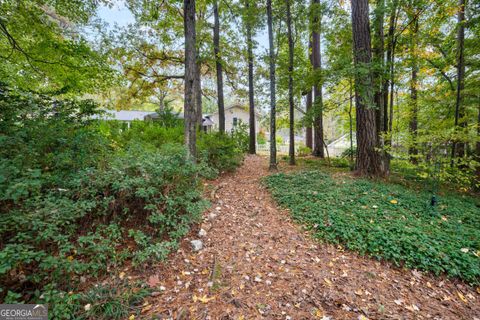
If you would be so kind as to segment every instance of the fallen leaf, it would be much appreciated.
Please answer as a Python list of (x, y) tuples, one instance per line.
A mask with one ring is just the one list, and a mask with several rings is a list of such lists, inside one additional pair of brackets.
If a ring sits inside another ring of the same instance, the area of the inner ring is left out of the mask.
[(324, 278), (324, 281), (328, 284), (326, 285), (331, 286), (332, 284), (332, 283), (328, 278)]
[(323, 313), (322, 310), (321, 310), (317, 308), (315, 308), (314, 311), (314, 315), (316, 318), (320, 318), (323, 317)]
[(211, 297), (209, 298), (205, 295), (201, 297), (197, 297), (195, 294), (192, 298), (193, 302), (197, 302), (197, 301), (201, 302), (205, 304), (215, 299), (215, 297)]
[(133, 315), (129, 315), (131, 316), (127, 319), (130, 320), (134, 320), (135, 319), (135, 315), (131, 314)]
[(397, 204), (399, 202), (397, 200), (393, 199), (389, 201), (391, 202), (389, 203), (393, 204)]
[(150, 287), (156, 287), (160, 282), (159, 276), (158, 275), (154, 275), (149, 277), (147, 282)]
[(461, 292), (457, 291), (457, 294), (460, 299), (465, 303), (468, 303), (468, 301), (465, 297)]
[(120, 272), (119, 277), (122, 281), (123, 280), (125, 276), (125, 272)]
[(359, 289), (355, 291), (355, 294), (359, 296), (362, 296), (363, 293), (361, 289)]

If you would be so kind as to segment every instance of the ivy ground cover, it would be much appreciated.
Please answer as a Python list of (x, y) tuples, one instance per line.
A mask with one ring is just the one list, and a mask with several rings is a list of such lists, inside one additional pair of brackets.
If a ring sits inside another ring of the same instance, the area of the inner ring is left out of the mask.
[(347, 176), (336, 177), (320, 171), (314, 170), (287, 174), (283, 173), (272, 175), (265, 179), (265, 183), (278, 203), (282, 206), (288, 208), (295, 219), (313, 231), (315, 237), (323, 241), (342, 245), (348, 249), (377, 259), (390, 261), (396, 265), (459, 278), (471, 284), (478, 284), (480, 280), (480, 209), (478, 201), (471, 197), (459, 195), (450, 195), (440, 196), (438, 204), (433, 209), (430, 205), (431, 194), (425, 190), (414, 190), (398, 185), (360, 179), (354, 179)]

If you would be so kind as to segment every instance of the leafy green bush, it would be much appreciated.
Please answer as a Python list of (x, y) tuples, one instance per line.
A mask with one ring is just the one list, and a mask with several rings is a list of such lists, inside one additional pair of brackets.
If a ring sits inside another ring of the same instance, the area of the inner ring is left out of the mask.
[(297, 153), (299, 157), (303, 157), (311, 155), (312, 151), (310, 148), (302, 144), (300, 145), (299, 145)]
[(235, 139), (226, 134), (222, 134), (217, 132), (218, 133), (208, 133), (200, 135), (197, 143), (200, 160), (205, 162), (210, 166), (220, 171), (231, 171), (238, 167), (243, 159), (243, 151), (240, 149), (239, 144)]
[(335, 180), (328, 174), (318, 171), (308, 171), (294, 174), (280, 174), (269, 176), (265, 182), (275, 198), (281, 205), (289, 208), (295, 218), (313, 230), (318, 238), (329, 242), (342, 244), (347, 248), (376, 258), (390, 261), (397, 265), (429, 271), (436, 274), (444, 273), (452, 277), (458, 277), (472, 284), (480, 284), (480, 204), (475, 199), (458, 195), (452, 195), (441, 197), (439, 205), (433, 210), (429, 204), (431, 195), (427, 191), (409, 189), (403, 186), (359, 179), (343, 178)]

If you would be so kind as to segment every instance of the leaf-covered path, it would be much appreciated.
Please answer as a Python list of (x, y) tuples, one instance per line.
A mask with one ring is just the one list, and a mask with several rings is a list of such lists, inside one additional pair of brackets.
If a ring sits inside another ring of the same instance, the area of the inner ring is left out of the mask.
[[(204, 214), (204, 222), (183, 241), (182, 247), (167, 264), (152, 268), (144, 277), (155, 290), (142, 313), (147, 317), (155, 316), (160, 319), (375, 319), (480, 319), (480, 294), (473, 289), (460, 282), (431, 277), (415, 271), (399, 269), (314, 240), (290, 219), (288, 212), (277, 207), (268, 193), (261, 185), (260, 179), (267, 174), (267, 159), (250, 155), (236, 173), (224, 176), (213, 183), (212, 208)], [(197, 252), (192, 251), (190, 243), (192, 239), (202, 239), (204, 248)], [(205, 232), (202, 237), (198, 236), (201, 227)]]

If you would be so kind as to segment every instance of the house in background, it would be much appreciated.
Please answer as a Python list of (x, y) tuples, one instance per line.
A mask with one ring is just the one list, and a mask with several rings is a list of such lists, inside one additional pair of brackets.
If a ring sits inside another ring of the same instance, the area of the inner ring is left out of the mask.
[[(92, 119), (104, 120), (109, 121), (113, 120), (122, 122), (127, 124), (127, 128), (130, 128), (132, 121), (155, 121), (159, 119), (159, 115), (157, 112), (147, 111), (119, 110), (121, 111), (111, 110), (101, 110), (105, 113), (92, 116)], [(213, 121), (211, 120), (209, 116), (202, 116), (202, 129), (206, 132), (210, 132), (214, 125)], [(184, 119), (183, 113), (179, 113), (174, 115), (179, 119)]]
[[(248, 107), (237, 104), (232, 105), (232, 106), (225, 108), (225, 131), (230, 132), (241, 122), (247, 125), (249, 124), (249, 111)], [(213, 122), (213, 128), (218, 131), (219, 117), (218, 111), (206, 117)], [(255, 131), (257, 135), (260, 130), (260, 122), (259, 122), (261, 115), (257, 112), (255, 112)]]
[(118, 111), (114, 110), (101, 110), (105, 113), (101, 114), (98, 114), (91, 117), (94, 119), (110, 121), (108, 120), (114, 120), (126, 123), (128, 128), (130, 128), (131, 122), (136, 121), (144, 121), (146, 116), (147, 116), (153, 113), (150, 111), (142, 111), (122, 110)]

